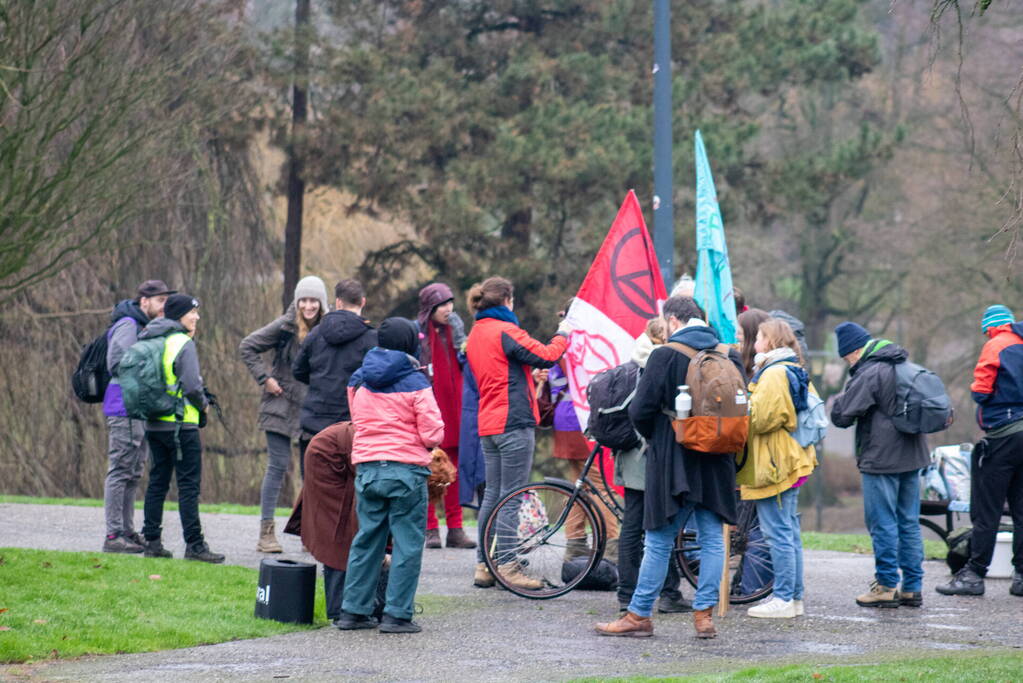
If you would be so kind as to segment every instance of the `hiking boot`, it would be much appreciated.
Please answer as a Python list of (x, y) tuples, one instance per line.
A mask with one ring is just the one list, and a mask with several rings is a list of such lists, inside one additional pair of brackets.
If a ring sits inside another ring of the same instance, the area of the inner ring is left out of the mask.
[(482, 562), (477, 562), (475, 570), (473, 584), (478, 587), (487, 588), (494, 586), (495, 582), (495, 578), (489, 570), (486, 564)]
[(258, 552), (267, 553), (282, 553), (283, 549), (275, 535), (274, 520), (261, 520), (260, 527), (260, 536), (256, 548)]
[(865, 607), (896, 608), (899, 606), (898, 591), (894, 588), (884, 586), (880, 584), (876, 580), (871, 582), (869, 591), (857, 597), (855, 601), (857, 605)]
[(432, 549), (438, 549), (442, 547), (440, 536), (439, 529), (428, 529), (426, 532), (425, 548)]
[(804, 601), (801, 599), (794, 599), (793, 602), (794, 609), (797, 617), (800, 616), (804, 616), (805, 612), (804, 605)]
[(378, 620), (374, 617), (370, 615), (363, 615), (342, 611), (341, 615), (333, 624), (338, 630), (355, 630), (376, 628), (379, 624)]
[(384, 613), (380, 622), (379, 629), (379, 633), (405, 634), (418, 633), (422, 631), (422, 627), (410, 619), (401, 619)]
[(694, 625), (696, 633), (696, 637), (702, 639), (708, 639), (717, 637), (717, 633), (712, 620), (712, 606), (705, 609), (693, 612), (694, 616)]
[(795, 610), (794, 601), (787, 601), (775, 597), (764, 603), (748, 608), (747, 616), (758, 618), (795, 618), (797, 615)]
[(106, 535), (102, 548), (102, 552), (113, 553), (136, 554), (144, 551), (144, 546), (134, 542), (121, 533), (114, 535)]
[(900, 606), (917, 607), (921, 607), (923, 602), (922, 597), (922, 592), (918, 591), (899, 591), (898, 595), (899, 597)]
[(564, 557), (564, 561), (568, 562), (577, 557), (581, 557), (589, 555), (590, 551), (586, 538), (571, 538), (566, 541)]
[(449, 528), (446, 539), (446, 546), (449, 548), (474, 549), (478, 545), (464, 531), (462, 528)]
[(212, 552), (204, 541), (187, 547), (184, 556), (186, 560), (200, 561), (215, 564), (223, 563), (225, 559), (225, 555)]
[(658, 602), (658, 612), (667, 614), (674, 613), (684, 613), (693, 611), (692, 603), (680, 596), (676, 598), (662, 596)]
[(1009, 594), (1016, 596), (1023, 597), (1023, 572), (1016, 570), (1013, 574)]
[(944, 595), (956, 595), (979, 596), (983, 595), (985, 591), (984, 579), (971, 568), (967, 565), (955, 573), (951, 581), (947, 584), (936, 586), (937, 592)]
[(137, 532), (134, 531), (123, 535), (124, 537), (128, 539), (132, 542), (144, 548), (146, 544), (145, 539)]
[(642, 617), (630, 611), (626, 611), (625, 615), (613, 622), (599, 623), (595, 625), (596, 632), (601, 635), (619, 637), (649, 637), (653, 635), (653, 625), (651, 617)]
[(173, 557), (172, 553), (169, 550), (165, 549), (160, 538), (155, 538), (157, 539), (146, 540), (144, 546), (144, 556), (151, 558), (169, 558)]
[(544, 587), (543, 581), (529, 577), (523, 573), (520, 565), (516, 562), (511, 562), (498, 567), (498, 571), (506, 583), (517, 588), (525, 590), (538, 590)]

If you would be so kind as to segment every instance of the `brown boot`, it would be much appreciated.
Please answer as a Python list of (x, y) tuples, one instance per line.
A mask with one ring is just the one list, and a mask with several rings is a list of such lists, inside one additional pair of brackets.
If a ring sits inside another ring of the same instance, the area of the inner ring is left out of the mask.
[(626, 611), (625, 615), (615, 621), (607, 623), (599, 623), (595, 625), (595, 630), (601, 635), (620, 637), (650, 637), (653, 633), (653, 625), (651, 617), (642, 617), (630, 611)]
[(697, 638), (706, 639), (715, 638), (717, 633), (712, 620), (712, 607), (697, 611), (694, 611), (694, 624)]
[(438, 549), (442, 547), (440, 536), (439, 529), (428, 529), (426, 532), (426, 536), (425, 547), (429, 549)]
[(481, 562), (476, 564), (473, 582), (475, 586), (483, 588), (488, 588), (495, 585), (495, 580), (485, 563)]
[(476, 543), (466, 534), (462, 528), (449, 528), (446, 539), (446, 546), (449, 548), (455, 548), (472, 549), (476, 548)]
[(260, 531), (260, 537), (257, 546), (257, 551), (264, 553), (280, 553), (284, 550), (276, 538), (274, 528), (274, 520), (261, 520)]
[(537, 579), (530, 577), (523, 573), (520, 565), (516, 562), (511, 562), (499, 566), (498, 571), (505, 582), (515, 587), (525, 590), (539, 590), (544, 587), (544, 583)]

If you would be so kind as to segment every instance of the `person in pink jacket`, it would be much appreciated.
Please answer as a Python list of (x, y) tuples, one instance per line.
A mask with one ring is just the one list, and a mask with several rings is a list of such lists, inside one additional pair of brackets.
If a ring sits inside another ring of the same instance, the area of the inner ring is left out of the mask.
[[(416, 359), (419, 338), (414, 322), (401, 318), (387, 318), (378, 328), (378, 345), (366, 354), (362, 367), (353, 374), (348, 386), (349, 405), (355, 430), (351, 460), (356, 469), (355, 491), (359, 530), (352, 542), (343, 594), (342, 614), (334, 625), (341, 630), (379, 628), (381, 633), (416, 633), (422, 630), (412, 619), (424, 545), (428, 496), (426, 482), (430, 473), (431, 451), (441, 443), (444, 433), (442, 417), (429, 382)], [(383, 615), (379, 622), (372, 615), (380, 572), (389, 534), (394, 540)]]

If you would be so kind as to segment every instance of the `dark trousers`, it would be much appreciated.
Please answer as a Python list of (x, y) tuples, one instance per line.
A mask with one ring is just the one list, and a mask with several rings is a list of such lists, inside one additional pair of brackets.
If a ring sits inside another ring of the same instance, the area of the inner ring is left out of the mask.
[(323, 572), (326, 614), (329, 621), (337, 620), (341, 616), (344, 584), (346, 571), (337, 569), (323, 565)]
[[(620, 605), (627, 605), (632, 601), (644, 552), (644, 532), (643, 527), (644, 491), (625, 488), (625, 509), (619, 537), (619, 576), (618, 599)], [(668, 572), (660, 593), (660, 597), (672, 600), (681, 599), (680, 584), (680, 577), (673, 557), (668, 566)]]
[(185, 542), (190, 546), (201, 544), (204, 540), (200, 523), (198, 504), (201, 481), (201, 460), (202, 450), (200, 437), (198, 429), (181, 429), (178, 433), (180, 448), (179, 460), (174, 431), (146, 431), (146, 437), (149, 444), (151, 468), (148, 487), (145, 494), (143, 536), (148, 540), (161, 538), (164, 502), (170, 486), (172, 474), (177, 476), (179, 514)]
[(1013, 556), (1012, 561), (1016, 571), (1023, 572), (1023, 431), (1000, 438), (985, 438), (974, 450), (972, 456), (972, 475), (970, 513), (973, 529), (970, 543), (971, 553), (969, 564), (974, 571), (984, 577), (992, 559), (1000, 520), (1007, 499), (1013, 522)]

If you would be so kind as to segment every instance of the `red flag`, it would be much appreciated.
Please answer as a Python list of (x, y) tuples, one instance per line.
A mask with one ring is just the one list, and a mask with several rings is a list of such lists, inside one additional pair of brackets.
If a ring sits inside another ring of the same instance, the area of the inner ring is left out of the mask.
[(667, 295), (650, 237), (635, 192), (630, 189), (566, 317), (575, 327), (565, 356), (572, 399), (581, 424), (585, 428), (589, 413), (585, 390), (592, 375), (626, 362), (631, 358), (636, 338), (643, 334), (648, 320), (660, 316), (660, 307)]

